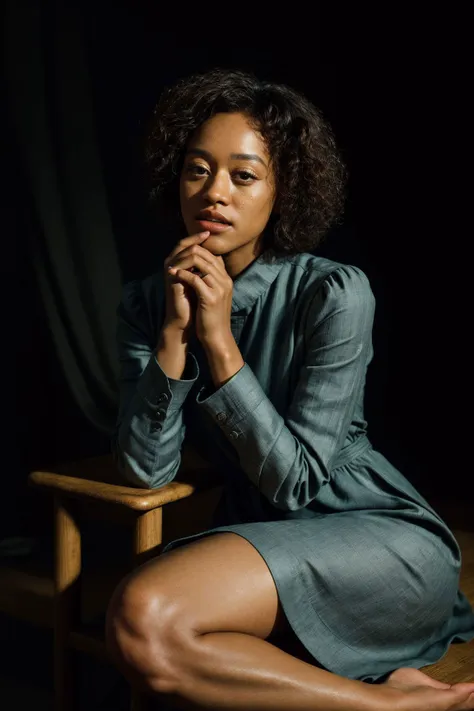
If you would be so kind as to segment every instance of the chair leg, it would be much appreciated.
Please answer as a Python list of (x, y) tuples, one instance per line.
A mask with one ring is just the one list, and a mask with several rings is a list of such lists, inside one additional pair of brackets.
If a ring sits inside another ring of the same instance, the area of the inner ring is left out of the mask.
[[(137, 567), (151, 558), (159, 554), (162, 541), (162, 508), (160, 507), (138, 515), (134, 527), (134, 531), (132, 557), (132, 564), (133, 568)], [(150, 697), (132, 688), (131, 691), (131, 711), (147, 711), (150, 707)]]
[(54, 665), (55, 707), (56, 711), (70, 711), (74, 708), (72, 682), (72, 652), (69, 646), (69, 634), (74, 624), (80, 620), (81, 534), (75, 517), (72, 500), (56, 496), (55, 501), (55, 567), (54, 578), (55, 588), (54, 611)]
[(162, 541), (162, 508), (160, 507), (138, 515), (134, 527), (133, 552), (132, 565), (134, 568), (140, 565), (147, 560), (159, 554)]

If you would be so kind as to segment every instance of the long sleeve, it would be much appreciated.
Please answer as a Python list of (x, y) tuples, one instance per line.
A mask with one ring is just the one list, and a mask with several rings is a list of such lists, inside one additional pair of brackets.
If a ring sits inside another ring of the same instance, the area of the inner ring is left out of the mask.
[[(119, 382), (120, 404), (112, 445), (113, 454), (118, 467), (125, 479), (137, 487), (158, 488), (173, 480), (179, 468), (181, 460), (181, 448), (185, 433), (182, 408), (188, 394), (199, 375), (199, 367), (195, 357), (189, 351), (182, 380), (168, 378), (156, 359), (156, 345), (142, 282), (137, 280), (126, 284), (123, 289), (122, 299), (117, 311), (117, 343), (120, 368)], [(159, 313), (157, 323), (161, 322)]]
[(216, 422), (237, 451), (240, 465), (247, 476), (273, 506), (281, 510), (298, 510), (317, 498), (320, 487), (330, 480), (332, 466), (344, 444), (365, 379), (366, 370), (371, 349), (375, 300), (367, 277), (359, 268), (343, 265), (332, 271), (308, 296), (310, 300), (304, 325), (305, 359), (300, 369), (296, 386), (284, 420), (263, 390), (248, 363), (214, 393), (204, 399), (197, 397), (196, 401)]

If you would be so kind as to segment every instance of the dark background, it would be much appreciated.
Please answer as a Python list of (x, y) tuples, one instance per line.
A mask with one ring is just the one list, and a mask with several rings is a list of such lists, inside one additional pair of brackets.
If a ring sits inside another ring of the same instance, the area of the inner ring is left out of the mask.
[[(366, 409), (371, 440), (425, 495), (451, 493), (464, 498), (474, 491), (467, 457), (470, 369), (469, 331), (472, 322), (468, 297), (469, 279), (462, 274), (469, 261), (468, 239), (469, 214), (460, 206), (464, 147), (459, 131), (464, 113), (462, 102), (467, 74), (456, 38), (447, 27), (430, 36), (425, 20), (416, 27), (399, 17), (399, 26), (380, 20), (375, 32), (364, 33), (364, 21), (350, 33), (323, 19), (305, 31), (302, 17), (298, 28), (256, 30), (247, 15), (242, 23), (207, 9), (211, 27), (167, 21), (158, 2), (110, 3), (84, 4), (88, 52), (100, 147), (112, 219), (125, 281), (156, 270), (159, 236), (148, 208), (141, 149), (144, 126), (162, 89), (181, 76), (218, 66), (253, 70), (259, 77), (287, 83), (302, 91), (321, 108), (333, 126), (351, 175), (345, 223), (331, 234), (321, 253), (363, 267), (370, 279), (377, 302), (374, 336), (375, 357), (368, 374)], [(86, 421), (69, 394), (48, 330), (29, 254), (27, 234), (31, 224), (27, 209), (28, 194), (6, 114), (2, 133), (9, 192), (4, 204), (6, 229), (1, 261), (3, 411), (3, 534), (31, 524), (13, 503), (25, 492), (27, 472), (59, 462), (109, 452), (109, 441)]]

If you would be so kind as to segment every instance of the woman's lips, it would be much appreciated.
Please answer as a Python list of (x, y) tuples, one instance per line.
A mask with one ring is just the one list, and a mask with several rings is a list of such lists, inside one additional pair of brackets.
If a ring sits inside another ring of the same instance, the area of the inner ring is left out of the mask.
[(201, 227), (203, 231), (210, 231), (211, 234), (217, 234), (225, 231), (231, 228), (233, 225), (228, 224), (210, 221), (204, 220), (198, 220), (198, 223)]

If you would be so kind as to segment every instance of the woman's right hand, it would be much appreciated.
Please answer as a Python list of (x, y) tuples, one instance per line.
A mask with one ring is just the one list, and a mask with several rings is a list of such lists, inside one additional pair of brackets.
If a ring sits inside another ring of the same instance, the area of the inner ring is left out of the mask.
[(180, 252), (194, 244), (200, 244), (204, 243), (210, 233), (208, 232), (203, 232), (186, 237), (180, 240), (174, 249), (164, 261), (164, 276), (166, 300), (166, 310), (163, 328), (169, 328), (177, 331), (188, 332), (192, 325), (192, 312), (196, 305), (196, 296), (193, 290), (189, 286), (179, 282), (168, 271), (168, 266), (170, 266), (172, 261)]

